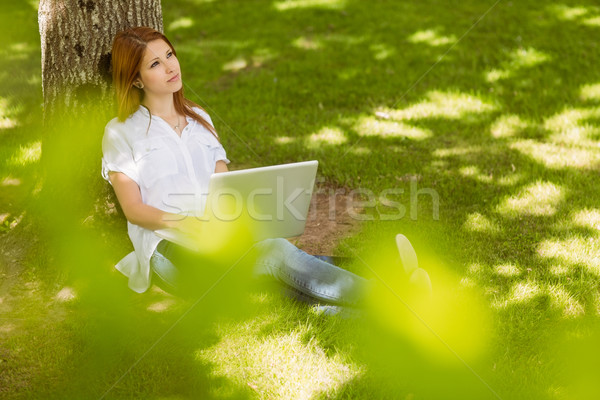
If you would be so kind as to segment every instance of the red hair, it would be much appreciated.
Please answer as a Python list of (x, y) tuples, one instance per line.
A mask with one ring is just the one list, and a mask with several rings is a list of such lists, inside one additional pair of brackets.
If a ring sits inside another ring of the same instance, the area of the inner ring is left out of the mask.
[[(111, 60), (113, 83), (115, 87), (119, 121), (123, 121), (139, 109), (143, 96), (143, 91), (133, 86), (134, 81), (139, 78), (139, 73), (148, 42), (163, 39), (168, 45), (176, 57), (176, 52), (169, 40), (160, 31), (147, 27), (133, 27), (120, 32), (114, 37)], [(191, 108), (197, 107), (203, 110), (200, 106), (184, 97), (182, 88), (173, 94), (174, 106), (178, 113), (191, 117), (202, 125), (218, 138), (217, 134), (211, 124), (205, 120)]]

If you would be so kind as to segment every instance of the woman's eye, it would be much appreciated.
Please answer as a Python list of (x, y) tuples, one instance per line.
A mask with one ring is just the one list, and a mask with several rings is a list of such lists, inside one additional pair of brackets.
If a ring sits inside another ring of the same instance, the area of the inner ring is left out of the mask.
[(158, 61), (156, 61), (149, 67), (151, 68), (156, 67), (154, 66), (158, 65)]
[(173, 54), (174, 53), (171, 52), (167, 53), (167, 58), (170, 58)]

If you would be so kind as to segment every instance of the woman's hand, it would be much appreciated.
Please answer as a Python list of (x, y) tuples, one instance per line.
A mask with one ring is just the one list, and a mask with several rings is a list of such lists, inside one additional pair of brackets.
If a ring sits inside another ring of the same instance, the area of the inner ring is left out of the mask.
[(177, 215), (175, 219), (171, 223), (171, 228), (175, 229), (183, 234), (194, 238), (198, 238), (204, 233), (205, 229), (203, 229), (206, 221), (203, 221), (193, 216), (183, 216)]

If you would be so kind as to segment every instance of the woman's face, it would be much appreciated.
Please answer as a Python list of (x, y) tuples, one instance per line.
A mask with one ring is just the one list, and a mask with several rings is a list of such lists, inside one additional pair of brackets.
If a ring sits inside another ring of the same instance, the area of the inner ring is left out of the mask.
[(180, 69), (179, 63), (170, 46), (163, 39), (158, 39), (148, 43), (145, 52), (140, 70), (140, 80), (144, 85), (143, 90), (147, 96), (158, 96), (166, 94), (171, 94), (181, 89), (182, 85)]

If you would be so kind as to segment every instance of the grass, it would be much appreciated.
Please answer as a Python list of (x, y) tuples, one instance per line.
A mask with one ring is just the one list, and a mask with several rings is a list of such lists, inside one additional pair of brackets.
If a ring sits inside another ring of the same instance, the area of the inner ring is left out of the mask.
[[(34, 6), (15, 3), (5, 9), (0, 80), (0, 171), (3, 256), (1, 302), (0, 391), (5, 398), (99, 398), (110, 389), (105, 398), (528, 398), (551, 399), (595, 398), (599, 389), (590, 371), (597, 371), (597, 320), (600, 309), (598, 249), (600, 216), (597, 189), (600, 81), (597, 44), (600, 10), (592, 1), (552, 3), (501, 1), (473, 27), (494, 2), (415, 2), (336, 0), (252, 1), (175, 1), (163, 2), (166, 32), (178, 49), (188, 97), (208, 109), (235, 166), (255, 166), (318, 158), (321, 176), (332, 183), (371, 193), (373, 203), (358, 235), (340, 241), (339, 252), (357, 259), (352, 268), (366, 274), (385, 259), (394, 233), (403, 232), (414, 241), (422, 265), (430, 271), (441, 302), (437, 310), (419, 309), (419, 314), (438, 335), (433, 335), (389, 293), (388, 306), (366, 323), (329, 319), (272, 295), (256, 294), (241, 313), (218, 307), (220, 297), (231, 295), (225, 288), (199, 303), (146, 355), (148, 348), (194, 304), (157, 291), (141, 296), (131, 293), (111, 266), (129, 248), (119, 215), (96, 216), (80, 249), (69, 256), (92, 258), (82, 272), (51, 263), (36, 226), (20, 223), (33, 213), (39, 178), (40, 59)], [(430, 188), (439, 196), (439, 216), (435, 219), (433, 199)], [(100, 194), (107, 189), (99, 179), (91, 187)], [(399, 315), (382, 328), (381, 318)], [(402, 215), (401, 219), (383, 220), (382, 215)]]

